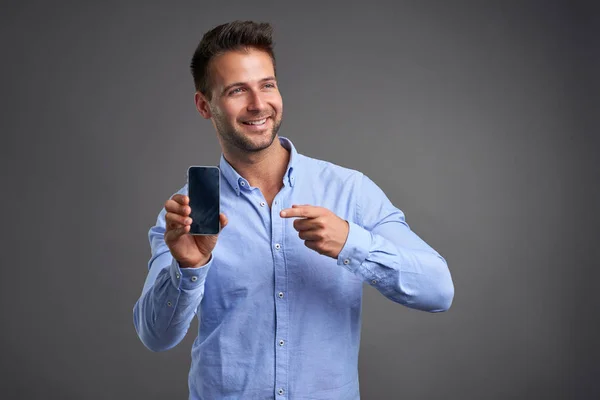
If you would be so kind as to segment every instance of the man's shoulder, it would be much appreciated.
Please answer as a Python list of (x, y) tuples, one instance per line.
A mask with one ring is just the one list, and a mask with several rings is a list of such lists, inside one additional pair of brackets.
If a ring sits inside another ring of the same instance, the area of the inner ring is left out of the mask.
[(330, 161), (311, 157), (305, 155), (299, 154), (300, 164), (304, 174), (311, 176), (329, 180), (347, 182), (348, 180), (357, 181), (363, 176), (362, 172), (351, 168), (336, 164)]

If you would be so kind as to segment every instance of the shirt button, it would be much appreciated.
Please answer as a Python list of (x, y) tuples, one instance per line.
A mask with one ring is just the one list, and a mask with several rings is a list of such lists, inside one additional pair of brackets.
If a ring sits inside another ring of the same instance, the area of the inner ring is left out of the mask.
[(279, 244), (275, 244), (275, 247), (278, 251), (280, 249), (281, 245)]
[(283, 292), (279, 292), (278, 295), (279, 298), (283, 298), (284, 297), (284, 293)]
[(282, 340), (279, 341), (279, 346), (283, 346), (284, 345), (284, 341)]
[(197, 276), (192, 276), (191, 279), (192, 282), (196, 282), (198, 278)]
[(274, 204), (277, 205), (278, 203), (278, 201), (274, 201)]
[(180, 274), (178, 272), (176, 275), (177, 280), (178, 279), (180, 278)]
[(172, 306), (172, 302), (170, 301), (168, 301), (167, 304), (170, 308)]
[(243, 181), (241, 181), (240, 184), (241, 186), (245, 186), (245, 182)]
[(372, 280), (371, 283), (374, 284), (372, 285), (377, 284), (377, 280)]
[(342, 262), (346, 265), (348, 265), (350, 262), (350, 260), (348, 259), (346, 259)]
[(262, 207), (263, 207), (267, 204), (265, 202), (261, 202), (260, 205)]
[(283, 395), (284, 393), (284, 391), (281, 387), (278, 391), (279, 396), (280, 395)]

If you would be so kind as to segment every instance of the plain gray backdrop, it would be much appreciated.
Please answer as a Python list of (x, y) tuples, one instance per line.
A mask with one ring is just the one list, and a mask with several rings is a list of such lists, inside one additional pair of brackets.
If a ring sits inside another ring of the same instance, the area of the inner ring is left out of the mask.
[(197, 327), (196, 320), (182, 343), (170, 351), (155, 354), (144, 347), (133, 328), (132, 309), (142, 290), (150, 252), (147, 235), (165, 201), (184, 184), (188, 165), (217, 163), (221, 152), (212, 125), (195, 111), (189, 61), (203, 33), (219, 24), (241, 18), (273, 23), (280, 89), (284, 100), (284, 120), (280, 134), (293, 140), (299, 152), (365, 172), (405, 214), (410, 227), (447, 259), (455, 285), (455, 300), (448, 313), (432, 314), (410, 310), (386, 299), (371, 287), (365, 285), (359, 370), (362, 399), (598, 399), (598, 297), (600, 145), (595, 124), (599, 38), (598, 9), (589, 2), (476, 1), (331, 2), (62, 2), (24, 1), (3, 6), (0, 25), (2, 96), (2, 267), (0, 299), (2, 307), (0, 397), (6, 399), (186, 399), (190, 351)]

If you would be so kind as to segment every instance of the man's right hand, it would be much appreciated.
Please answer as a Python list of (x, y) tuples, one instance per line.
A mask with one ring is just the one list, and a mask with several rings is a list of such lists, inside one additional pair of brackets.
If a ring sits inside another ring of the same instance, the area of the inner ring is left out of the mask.
[[(164, 204), (167, 212), (165, 216), (166, 226), (164, 237), (165, 242), (169, 248), (172, 255), (179, 263), (181, 268), (199, 267), (204, 265), (209, 261), (211, 253), (216, 245), (218, 235), (192, 235), (188, 233), (190, 229), (192, 221), (190, 217), (191, 209), (189, 205), (189, 197), (181, 194), (176, 194)], [(219, 216), (221, 226), (221, 230), (226, 226), (228, 221), (225, 215), (222, 212)]]

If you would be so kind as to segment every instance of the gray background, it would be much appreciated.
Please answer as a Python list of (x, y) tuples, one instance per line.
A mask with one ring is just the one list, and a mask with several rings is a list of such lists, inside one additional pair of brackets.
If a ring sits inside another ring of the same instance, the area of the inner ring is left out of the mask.
[(448, 260), (457, 291), (451, 311), (440, 315), (414, 311), (392, 303), (367, 285), (359, 369), (363, 399), (598, 399), (597, 290), (598, 268), (599, 141), (595, 124), (599, 36), (597, 7), (581, 2), (409, 2), (353, 4), (266, 2), (184, 2), (156, 4), (23, 1), (3, 7), (0, 24), (2, 95), (2, 228), (0, 394), (2, 399), (187, 399), (187, 376), (196, 321), (182, 344), (165, 353), (152, 353), (136, 338), (131, 311), (142, 289), (150, 253), (146, 235), (166, 199), (185, 183), (186, 167), (195, 163), (217, 163), (220, 151), (212, 126), (195, 112), (189, 60), (204, 31), (235, 18), (268, 21), (274, 24), (279, 77), (285, 110), (281, 134), (291, 138), (301, 153), (357, 169), (370, 176), (406, 214), (409, 225)]

